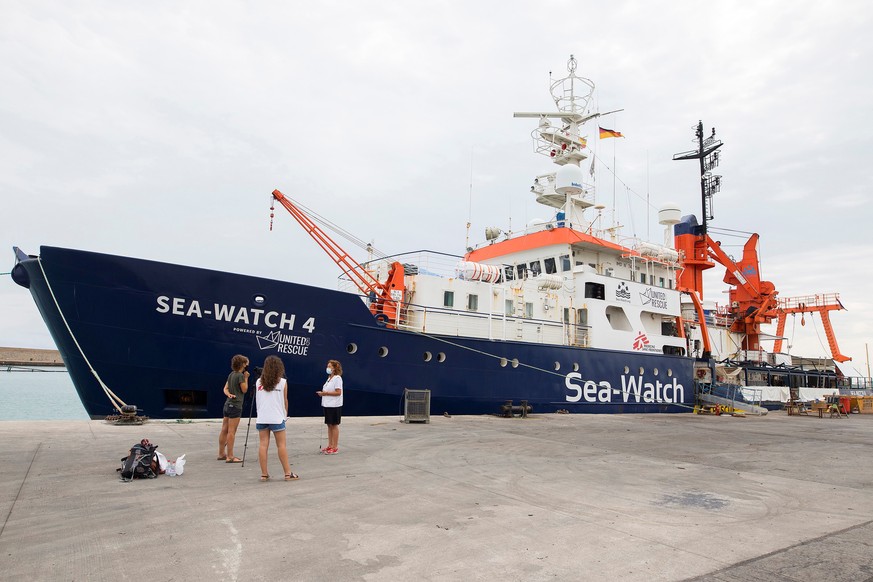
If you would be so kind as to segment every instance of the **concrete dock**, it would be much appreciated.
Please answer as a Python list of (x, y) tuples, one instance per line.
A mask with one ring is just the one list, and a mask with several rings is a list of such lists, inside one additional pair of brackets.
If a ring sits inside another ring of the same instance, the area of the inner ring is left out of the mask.
[[(339, 455), (319, 455), (324, 430), (320, 418), (292, 418), (288, 423), (289, 452), (299, 481), (283, 482), (274, 444), (270, 447), (270, 482), (259, 483), (257, 435), (252, 422), (244, 467), (215, 461), (220, 422), (150, 422), (142, 426), (118, 427), (98, 421), (0, 422), (0, 551), (3, 580), (437, 580), (587, 580), (848, 581), (873, 580), (873, 415), (852, 415), (848, 420), (774, 414), (760, 419), (685, 415), (536, 415), (527, 419), (434, 416), (430, 424), (402, 424), (397, 417), (343, 418)], [(146, 437), (170, 458), (186, 453), (185, 475), (122, 483), (115, 470), (129, 447)], [(235, 452), (242, 457), (247, 419), (242, 419)]]

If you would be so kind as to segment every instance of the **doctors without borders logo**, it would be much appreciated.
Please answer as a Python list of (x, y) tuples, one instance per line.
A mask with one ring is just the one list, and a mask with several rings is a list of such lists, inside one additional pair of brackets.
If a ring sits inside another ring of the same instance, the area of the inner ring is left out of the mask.
[(636, 351), (641, 351), (650, 343), (645, 333), (640, 331), (634, 340), (632, 348)]

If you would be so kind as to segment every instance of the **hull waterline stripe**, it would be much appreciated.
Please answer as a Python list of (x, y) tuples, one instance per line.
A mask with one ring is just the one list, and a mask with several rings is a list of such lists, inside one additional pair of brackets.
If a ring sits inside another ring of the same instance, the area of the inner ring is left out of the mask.
[(112, 404), (120, 414), (122, 413), (121, 406), (126, 406), (126, 403), (113, 392), (102, 380), (86, 356), (68, 323), (62, 311), (54, 293), (41, 261), (41, 257), (37, 257), (37, 263), (39, 264), (43, 277), (56, 308), (70, 336), (83, 359), (88, 366), (89, 370), (96, 379)]

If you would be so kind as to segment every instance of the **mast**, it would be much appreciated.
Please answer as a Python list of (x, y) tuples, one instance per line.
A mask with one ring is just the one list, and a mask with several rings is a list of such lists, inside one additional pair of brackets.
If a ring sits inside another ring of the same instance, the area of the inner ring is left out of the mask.
[[(577, 62), (572, 53), (567, 63), (567, 76), (550, 81), (550, 92), (556, 107), (556, 111), (517, 112), (512, 115), (517, 118), (534, 118), (539, 120), (538, 127), (531, 132), (535, 152), (550, 158), (558, 168), (555, 172), (537, 176), (531, 189), (538, 203), (554, 208), (563, 213), (562, 222), (571, 228), (584, 231), (587, 227), (583, 214), (585, 209), (594, 205), (593, 194), (584, 182), (581, 163), (588, 158), (587, 139), (582, 133), (584, 125), (589, 121), (616, 111), (605, 113), (592, 113), (590, 107), (595, 86), (592, 80), (576, 75)], [(555, 125), (549, 120), (558, 120)]]
[(694, 150), (678, 153), (673, 156), (673, 161), (695, 159), (699, 159), (701, 194), (702, 220), (701, 234), (708, 234), (708, 221), (714, 218), (713, 211), (712, 196), (720, 190), (721, 176), (712, 174), (712, 170), (719, 165), (719, 154), (716, 150), (722, 146), (723, 142), (715, 138), (715, 128), (712, 128), (712, 134), (704, 140), (703, 124), (700, 120), (695, 129), (695, 135), (698, 147)]

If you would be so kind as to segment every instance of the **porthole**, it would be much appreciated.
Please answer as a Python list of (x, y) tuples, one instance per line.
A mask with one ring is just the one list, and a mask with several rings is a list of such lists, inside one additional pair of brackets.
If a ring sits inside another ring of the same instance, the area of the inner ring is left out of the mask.
[(578, 372), (580, 368), (578, 363), (574, 363), (573, 366), (573, 370), (574, 372)]
[(659, 372), (658, 368), (654, 368), (653, 370), (653, 374), (656, 376), (660, 375), (659, 374)]
[(628, 366), (625, 366), (624, 369), (624, 375), (629, 374), (630, 371)]
[(639, 369), (639, 374), (642, 375), (644, 374), (644, 368), (641, 366)]
[(439, 363), (443, 363), (446, 359), (446, 355), (442, 352), (439, 352), (437, 355), (437, 360)]
[(265, 305), (266, 303), (266, 297), (261, 294), (257, 294), (252, 297), (252, 302), (255, 306), (260, 307)]
[(383, 346), (379, 348), (378, 353), (379, 357), (385, 358), (388, 354), (388, 348), (384, 346)]
[(428, 351), (425, 351), (423, 357), (424, 361), (427, 362), (431, 361), (432, 357), (432, 353)]
[(517, 368), (519, 364), (519, 362), (517, 358), (514, 358), (511, 362), (513, 368)]
[(554, 364), (554, 369), (555, 371), (559, 371), (560, 369), (560, 363), (556, 361)]
[(502, 357), (501, 359), (500, 357), (500, 366), (502, 367), (506, 367), (508, 363), (508, 361), (507, 359)]
[(349, 343), (347, 346), (347, 353), (352, 354), (356, 353), (358, 346), (354, 343)]
[(667, 371), (667, 375), (668, 377), (672, 377), (673, 373), (672, 374), (672, 369), (668, 369)]

